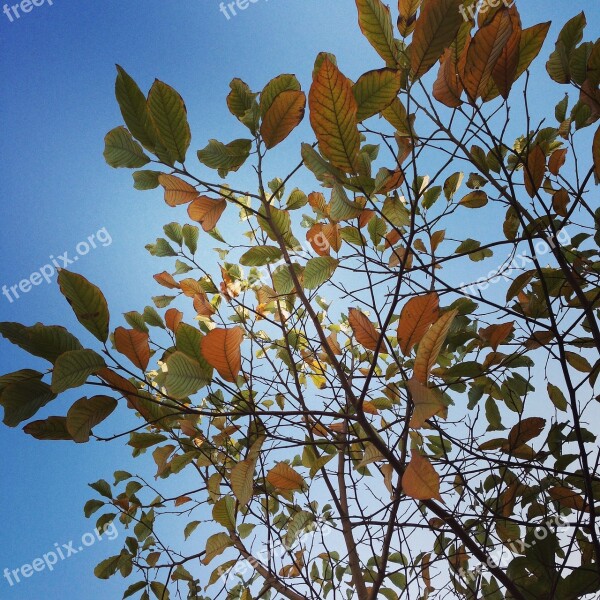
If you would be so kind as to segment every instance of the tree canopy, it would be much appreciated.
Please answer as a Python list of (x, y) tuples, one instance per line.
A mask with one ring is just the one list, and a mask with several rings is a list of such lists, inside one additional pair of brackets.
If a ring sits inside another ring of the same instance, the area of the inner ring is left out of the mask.
[[(226, 103), (242, 138), (209, 141), (193, 157), (186, 105), (176, 89), (157, 79), (146, 95), (122, 66), (117, 68), (115, 91), (124, 124), (106, 134), (104, 157), (111, 167), (132, 169), (135, 189), (160, 191), (177, 216), (147, 250), (170, 265), (153, 277), (163, 290), (145, 309), (114, 316), (102, 291), (82, 275), (62, 269), (58, 276), (59, 287), (95, 350), (59, 325), (0, 323), (1, 335), (46, 364), (0, 376), (0, 400), (6, 424), (40, 440), (125, 441), (135, 456), (156, 464), (156, 483), (122, 470), (91, 485), (97, 495), (84, 506), (99, 528), (118, 520), (128, 531), (121, 553), (98, 564), (97, 577), (127, 577), (125, 597), (207, 599), (434, 598), (538, 600), (594, 598), (600, 593), (600, 458), (597, 441), (600, 328), (600, 217), (596, 186), (600, 181), (600, 40), (586, 42), (584, 12), (565, 23), (545, 64), (546, 75), (565, 96), (554, 108), (530, 86), (530, 73), (543, 71), (542, 49), (551, 23), (523, 24), (516, 5), (494, 0), (400, 0), (393, 11), (379, 0), (356, 0), (359, 29), (374, 49), (373, 68), (353, 81), (343, 73), (343, 59), (322, 51), (311, 74), (280, 74), (255, 93), (242, 79), (232, 79)], [(65, 415), (38, 418), (63, 392), (87, 388)], [(313, 136), (296, 153), (287, 139), (307, 113)], [(115, 411), (136, 415), (136, 427), (122, 432)], [(273, 173), (272, 155), (289, 160), (288, 173)], [(252, 190), (240, 183), (242, 174), (256, 179)]]

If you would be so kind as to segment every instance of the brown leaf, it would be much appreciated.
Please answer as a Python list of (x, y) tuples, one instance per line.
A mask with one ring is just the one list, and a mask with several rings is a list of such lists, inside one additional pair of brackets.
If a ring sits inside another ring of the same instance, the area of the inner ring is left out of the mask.
[(596, 132), (594, 136), (592, 149), (593, 161), (595, 173), (597, 180), (600, 180), (600, 126)]
[(166, 174), (160, 174), (158, 180), (165, 190), (165, 201), (168, 205), (173, 207), (179, 205), (189, 203), (199, 196), (197, 190), (191, 185), (185, 181), (175, 176)]
[(115, 329), (114, 338), (115, 346), (118, 352), (124, 355), (135, 365), (144, 371), (147, 367), (149, 362), (150, 356), (149, 336), (147, 333), (121, 327)]
[(432, 324), (438, 319), (439, 313), (439, 298), (436, 292), (425, 295), (411, 298), (404, 307), (401, 313), (398, 325), (398, 331), (397, 335), (401, 350), (406, 357), (414, 346), (419, 343)]
[(558, 215), (563, 217), (567, 217), (568, 213), (569, 195), (566, 189), (561, 188), (553, 194), (552, 203), (553, 208)]
[(589, 512), (589, 507), (587, 507), (584, 499), (581, 495), (570, 489), (562, 486), (557, 486), (548, 489), (549, 494), (554, 500), (558, 501), (561, 505), (578, 511)]
[(561, 148), (554, 151), (550, 157), (548, 165), (548, 169), (553, 175), (558, 176), (561, 167), (565, 164), (566, 158), (568, 151), (566, 148)]
[(164, 271), (164, 272), (154, 275), (154, 279), (161, 285), (169, 289), (179, 289), (179, 284), (168, 272)]
[(485, 341), (496, 351), (499, 345), (510, 335), (514, 328), (514, 321), (509, 323), (496, 325), (492, 325), (484, 329), (480, 329), (479, 336)]
[(213, 230), (216, 226), (227, 205), (226, 199), (212, 199), (205, 196), (201, 196), (193, 201), (188, 208), (189, 217), (193, 220), (201, 224), (204, 231), (208, 232)]
[(545, 419), (537, 417), (533, 417), (524, 419), (512, 428), (508, 437), (509, 449), (516, 449), (538, 436), (542, 433), (546, 423)]
[(541, 186), (544, 178), (546, 166), (546, 157), (542, 148), (537, 144), (529, 153), (526, 160), (524, 178), (526, 190), (530, 197), (534, 197)]
[(417, 450), (413, 450), (410, 461), (402, 478), (402, 487), (405, 494), (417, 500), (424, 500), (437, 499), (441, 501), (440, 490), (440, 478), (428, 458), (422, 455)]
[(179, 325), (183, 319), (183, 313), (177, 309), (173, 308), (167, 310), (165, 314), (165, 323), (168, 329), (175, 333)]
[[(357, 341), (367, 349), (375, 351), (379, 345), (380, 335), (371, 321), (359, 309), (351, 308), (349, 311), (349, 322)], [(381, 352), (387, 352), (387, 346), (384, 339), (379, 347)]]
[(492, 78), (498, 90), (504, 99), (507, 99), (512, 86), (515, 80), (519, 61), (520, 47), (522, 32), (521, 20), (516, 6), (512, 5), (509, 9), (509, 15), (511, 20), (512, 32), (507, 41), (492, 71)]
[(244, 330), (240, 327), (236, 327), (229, 329), (222, 329), (218, 328), (211, 331), (202, 339), (201, 346), (201, 352), (206, 361), (219, 372), (220, 376), (227, 381), (231, 382), (235, 382), (241, 367), (241, 345), (244, 335)]
[(198, 315), (209, 318), (216, 313), (216, 309), (214, 307), (210, 302), (205, 292), (201, 290), (201, 292), (194, 294), (193, 305)]
[(306, 104), (306, 98), (304, 93), (296, 90), (286, 90), (277, 95), (269, 108), (263, 118), (261, 126), (261, 134), (267, 148), (272, 148), (282, 141), (297, 127), (304, 117)]
[(426, 424), (426, 420), (446, 410), (446, 407), (442, 400), (442, 394), (440, 390), (435, 388), (429, 388), (418, 381), (412, 378), (406, 382), (406, 384), (411, 396), (414, 407), (412, 416), (410, 422), (410, 427), (414, 429), (423, 428)]

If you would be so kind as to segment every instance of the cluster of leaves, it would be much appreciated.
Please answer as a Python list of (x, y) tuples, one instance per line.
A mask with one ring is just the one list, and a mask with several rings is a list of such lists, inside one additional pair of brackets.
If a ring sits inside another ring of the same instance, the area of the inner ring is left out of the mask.
[[(575, 89), (578, 97), (568, 116), (569, 94), (555, 107), (556, 127), (534, 120), (528, 99), (529, 67), (542, 48), (550, 23), (524, 28), (516, 5), (491, 7), (470, 18), (475, 0), (399, 0), (396, 39), (391, 11), (379, 0), (356, 0), (360, 28), (386, 66), (362, 74), (355, 82), (342, 73), (335, 56), (322, 52), (316, 59), (308, 98), (295, 75), (280, 74), (256, 94), (241, 79), (233, 79), (226, 106), (248, 133), (228, 143), (212, 140), (197, 153), (202, 173), (192, 174), (186, 157), (192, 140), (185, 104), (174, 88), (156, 80), (147, 96), (120, 66), (115, 91), (124, 123), (105, 136), (105, 157), (110, 166), (138, 169), (132, 176), (137, 190), (162, 189), (167, 206), (186, 207), (191, 224), (169, 223), (148, 250), (155, 257), (176, 259), (173, 269), (155, 274), (156, 283), (169, 291), (141, 312), (130, 311), (111, 335), (109, 311), (102, 292), (80, 275), (61, 270), (58, 283), (81, 324), (104, 346), (101, 354), (86, 348), (63, 327), (1, 323), (2, 336), (52, 365), (44, 372), (26, 369), (0, 378), (4, 422), (42, 440), (88, 441), (122, 400), (141, 422), (127, 434), (135, 457), (152, 450), (157, 479), (173, 478), (173, 492), (159, 491), (142, 477), (117, 470), (113, 486), (102, 479), (91, 486), (101, 496), (86, 503), (86, 516), (102, 511), (98, 527), (116, 519), (131, 530), (121, 553), (102, 562), (95, 571), (99, 577), (140, 575), (123, 595), (165, 599), (187, 587), (188, 600), (211, 598), (401, 598), (574, 599), (600, 592), (599, 465), (592, 452), (597, 437), (585, 424), (598, 415), (593, 403), (599, 371), (600, 215), (587, 201), (589, 185), (600, 180), (600, 129), (595, 133), (591, 153), (585, 131), (600, 117), (600, 42), (582, 42), (586, 16), (581, 14), (564, 25), (546, 68), (552, 80)], [(316, 144), (301, 144), (301, 161), (284, 177), (268, 177), (270, 153), (303, 122), (307, 105)], [(510, 257), (500, 274), (507, 281), (486, 293), (465, 291), (459, 278), (501, 250)], [(112, 394), (79, 399), (65, 415), (29, 421), (61, 393), (87, 385), (101, 386)], [(257, 192), (237, 189), (232, 178), (244, 165), (256, 170)], [(320, 191), (287, 190), (305, 168), (321, 184)], [(525, 103), (511, 122), (506, 102), (520, 79)], [(486, 219), (483, 241), (467, 237), (467, 225)], [(223, 215), (240, 216), (224, 236), (217, 227)], [(208, 236), (219, 244), (214, 263), (206, 260)], [(172, 539), (175, 527), (191, 542), (175, 549)], [(569, 523), (565, 532), (548, 525), (559, 515)], [(546, 244), (548, 265), (541, 266), (536, 247)], [(499, 549), (508, 554), (505, 566), (491, 560)], [(518, 255), (532, 268), (507, 266)], [(428, 89), (429, 73), (437, 64), (439, 73)], [(580, 137), (588, 151), (574, 150)], [(489, 571), (469, 573), (480, 563)]]

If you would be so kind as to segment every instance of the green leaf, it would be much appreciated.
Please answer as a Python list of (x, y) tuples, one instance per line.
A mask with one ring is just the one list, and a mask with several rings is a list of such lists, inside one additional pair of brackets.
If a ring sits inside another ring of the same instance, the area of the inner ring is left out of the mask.
[(127, 128), (136, 139), (147, 149), (153, 152), (155, 149), (155, 137), (149, 115), (145, 96), (134, 81), (123, 68), (117, 65), (118, 74), (116, 79), (115, 88), (115, 94), (125, 123)]
[[(281, 265), (274, 270), (273, 277), (273, 281), (275, 290), (278, 294), (285, 295), (293, 293), (295, 290), (295, 285), (292, 277), (288, 265)], [(299, 264), (293, 263), (292, 267), (298, 278), (302, 283), (302, 275), (303, 269)]]
[(185, 540), (187, 540), (190, 536), (197, 528), (201, 523), (200, 521), (194, 521), (189, 523), (185, 526), (184, 533)]
[(20, 347), (31, 354), (45, 359), (53, 363), (62, 354), (67, 351), (81, 349), (82, 347), (79, 341), (63, 327), (57, 326), (46, 326), (40, 323), (33, 326), (29, 327), (16, 323), (10, 323), (4, 322), (0, 324), (0, 334), (14, 344)]
[(358, 123), (366, 119), (379, 113), (388, 107), (396, 98), (400, 90), (401, 84), (401, 75), (400, 70), (385, 68), (378, 70), (373, 70), (361, 75), (353, 87), (353, 93), (358, 106), (357, 117)]
[(23, 429), (26, 434), (30, 435), (36, 439), (44, 441), (53, 440), (51, 441), (64, 440), (72, 440), (71, 436), (67, 430), (66, 425), (66, 417), (60, 417), (54, 416), (44, 420), (40, 420), (28, 423)]
[(141, 581), (136, 583), (135, 583), (128, 587), (123, 596), (123, 600), (132, 596), (139, 591), (146, 588), (146, 584), (147, 585), (145, 581)]
[(107, 481), (102, 479), (88, 485), (102, 496), (112, 500), (112, 493), (110, 485)]
[(363, 209), (362, 205), (352, 201), (348, 197), (345, 190), (339, 183), (334, 184), (331, 198), (330, 215), (331, 219), (335, 221), (343, 221), (358, 217), (361, 213)]
[(272, 246), (258, 246), (253, 248), (252, 248), (243, 254), (240, 258), (240, 265), (251, 267), (257, 267), (266, 265), (281, 260), (282, 256), (282, 253), (279, 248)]
[(321, 257), (313, 258), (307, 261), (304, 271), (304, 286), (306, 289), (313, 290), (320, 286), (330, 279), (339, 264), (339, 261), (329, 256), (325, 256)]
[(58, 393), (84, 385), (90, 375), (105, 367), (106, 364), (102, 356), (91, 350), (84, 349), (71, 351), (62, 354), (56, 361), (52, 376), (52, 391)]
[(230, 87), (231, 91), (227, 97), (227, 104), (230, 111), (236, 117), (243, 123), (248, 126), (252, 133), (256, 134), (258, 123), (258, 118), (247, 119), (248, 116), (255, 112), (254, 109), (257, 104), (256, 100), (257, 94), (252, 92), (247, 84), (238, 78), (231, 80)]
[(92, 499), (85, 503), (84, 510), (84, 514), (86, 518), (89, 518), (100, 509), (106, 505), (102, 500)]
[(186, 153), (191, 141), (191, 133), (187, 118), (187, 111), (182, 98), (172, 87), (156, 79), (148, 95), (148, 107), (150, 116), (160, 141), (164, 146), (172, 159), (181, 163), (185, 161)]
[(43, 378), (43, 374), (37, 371), (27, 369), (16, 371), (17, 372), (10, 373), (0, 377), (0, 405), (2, 405), (2, 401), (1, 396), (2, 392), (8, 385), (22, 381), (35, 380), (40, 380)]
[(488, 204), (488, 197), (486, 193), (480, 190), (476, 190), (466, 195), (459, 203), (462, 206), (473, 209), (480, 208)]
[(200, 348), (203, 336), (201, 332), (196, 328), (181, 322), (176, 332), (176, 349), (182, 352), (199, 363), (210, 378), (212, 374), (212, 369), (205, 359), (201, 352)]
[(15, 427), (24, 421), (32, 417), (44, 406), (49, 402), (57, 397), (56, 395), (48, 385), (40, 380), (35, 379), (33, 380), (23, 380), (7, 385), (2, 392), (1, 398), (0, 402), (4, 408), (4, 424), (10, 427)]
[(199, 228), (193, 225), (187, 224), (183, 226), (182, 230), (184, 242), (186, 246), (189, 250), (192, 256), (196, 254), (197, 248), (197, 244), (199, 237)]
[(148, 325), (161, 328), (166, 329), (164, 322), (162, 318), (156, 310), (152, 306), (147, 306), (144, 310), (143, 317), (145, 321)]
[(358, 11), (359, 26), (367, 39), (381, 57), (385, 60), (387, 66), (395, 67), (398, 60), (398, 52), (395, 40), (393, 34), (393, 27), (389, 7), (385, 5), (379, 0), (356, 0)]
[(202, 562), (204, 565), (208, 565), (212, 560), (212, 559), (221, 554), (229, 547), (230, 547), (234, 544), (228, 535), (224, 533), (218, 533), (208, 538), (206, 546), (206, 554)]
[(443, 186), (444, 195), (449, 202), (453, 199), (454, 195), (456, 194), (462, 183), (465, 174), (461, 172), (457, 172), (448, 177), (445, 182)]
[(165, 384), (169, 395), (178, 400), (184, 399), (194, 394), (203, 387), (209, 384), (211, 380), (211, 376), (201, 365), (197, 360), (194, 360), (178, 350), (167, 359), (168, 373)]
[(134, 188), (142, 191), (147, 190), (156, 189), (159, 185), (159, 177), (162, 173), (158, 171), (148, 170), (140, 170), (142, 171), (137, 171), (132, 174), (134, 181)]
[(173, 222), (164, 226), (163, 229), (164, 232), (167, 237), (180, 246), (182, 246), (183, 242), (183, 235), (182, 226), (177, 223)]
[(151, 255), (158, 257), (173, 257), (178, 255), (178, 254), (169, 243), (168, 241), (163, 238), (158, 238), (155, 244), (149, 244), (145, 246), (145, 247)]
[(94, 573), (97, 578), (107, 580), (119, 570), (126, 568), (127, 564), (131, 564), (131, 558), (129, 554), (122, 552), (120, 555), (111, 557), (98, 564), (94, 570)]
[(92, 429), (107, 418), (116, 408), (118, 404), (114, 398), (99, 395), (89, 399), (85, 397), (74, 403), (69, 410), (67, 416), (67, 429), (76, 443), (84, 443), (89, 441), (90, 434)]
[(149, 330), (145, 323), (143, 315), (136, 311), (132, 311), (124, 314), (123, 315), (127, 323), (134, 329), (141, 332), (145, 333), (149, 333)]
[(548, 382), (547, 387), (549, 396), (556, 408), (562, 411), (566, 411), (568, 407), (568, 403), (562, 391), (556, 386)]
[(101, 342), (106, 342), (108, 338), (109, 322), (109, 313), (106, 299), (98, 287), (90, 283), (87, 279), (80, 275), (61, 268), (58, 277), (58, 281), (61, 291), (71, 306), (79, 322)]
[(170, 596), (169, 592), (165, 585), (157, 581), (150, 582), (150, 587), (153, 593), (158, 600), (169, 600)]
[(204, 149), (198, 151), (198, 158), (201, 163), (210, 168), (218, 170), (219, 176), (226, 177), (228, 173), (237, 171), (244, 163), (248, 159), (252, 146), (252, 141), (247, 139), (237, 139), (226, 145), (212, 138)]
[(215, 503), (212, 513), (213, 520), (220, 524), (230, 531), (235, 531), (236, 525), (236, 510), (235, 512), (236, 502), (232, 496), (225, 496)]
[(105, 142), (104, 157), (108, 165), (114, 168), (134, 168), (141, 167), (150, 162), (150, 158), (145, 154), (142, 148), (133, 138), (130, 132), (121, 126), (110, 131), (105, 137)]

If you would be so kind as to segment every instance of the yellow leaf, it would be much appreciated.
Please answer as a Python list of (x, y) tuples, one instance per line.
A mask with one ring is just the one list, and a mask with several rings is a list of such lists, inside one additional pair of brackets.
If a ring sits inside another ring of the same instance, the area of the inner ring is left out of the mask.
[(305, 114), (306, 98), (304, 93), (296, 90), (286, 90), (277, 95), (264, 116), (261, 126), (261, 134), (267, 148), (272, 148), (285, 139), (302, 120)]
[(433, 292), (426, 295), (411, 298), (404, 307), (401, 313), (398, 325), (398, 331), (397, 335), (401, 350), (405, 356), (409, 354), (414, 345), (420, 342), (423, 337), (432, 324), (438, 319), (439, 311), (439, 299), (437, 293)]
[(309, 95), (310, 121), (324, 156), (336, 167), (347, 173), (354, 173), (358, 171), (357, 157), (360, 146), (360, 138), (357, 123), (357, 103), (354, 97), (350, 81), (339, 71), (337, 67), (327, 56), (323, 61), (316, 76), (313, 81)]
[(437, 360), (439, 353), (454, 319), (458, 312), (456, 309), (445, 313), (439, 318), (427, 332), (421, 341), (419, 345), (413, 371), (414, 378), (422, 384), (426, 384), (430, 373)]
[(441, 501), (440, 490), (440, 478), (428, 458), (422, 455), (418, 451), (413, 450), (410, 461), (402, 478), (402, 487), (405, 494), (417, 500), (424, 500), (437, 499)]
[(243, 329), (239, 327), (235, 327), (230, 329), (222, 329), (218, 328), (211, 331), (202, 339), (201, 348), (201, 352), (206, 361), (217, 370), (223, 379), (230, 382), (235, 382), (238, 374), (241, 368), (241, 345), (244, 335)]
[(407, 381), (407, 387), (410, 393), (414, 407), (413, 413), (410, 422), (410, 427), (414, 429), (419, 429), (426, 425), (426, 420), (444, 411), (446, 407), (442, 401), (442, 395), (441, 391), (435, 388), (429, 388), (413, 378)]
[(268, 482), (276, 488), (282, 490), (287, 490), (291, 491), (296, 490), (302, 490), (305, 485), (304, 478), (286, 463), (280, 462), (274, 468), (269, 471), (266, 478)]

